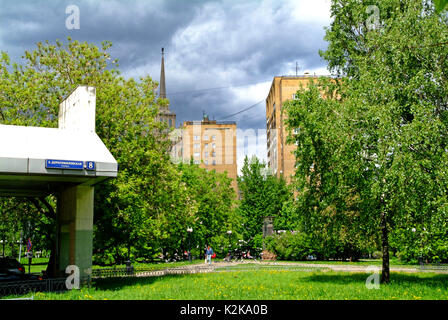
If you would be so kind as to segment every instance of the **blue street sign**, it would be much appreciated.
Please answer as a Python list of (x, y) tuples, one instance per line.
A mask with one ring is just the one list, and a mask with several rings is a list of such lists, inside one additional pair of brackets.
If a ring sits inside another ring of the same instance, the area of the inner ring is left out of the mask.
[(84, 162), (82, 161), (59, 160), (46, 160), (46, 168), (49, 169), (66, 169), (79, 170), (83, 170), (84, 168)]
[(91, 161), (87, 161), (86, 164), (85, 169), (90, 171), (94, 171), (96, 169), (95, 162)]

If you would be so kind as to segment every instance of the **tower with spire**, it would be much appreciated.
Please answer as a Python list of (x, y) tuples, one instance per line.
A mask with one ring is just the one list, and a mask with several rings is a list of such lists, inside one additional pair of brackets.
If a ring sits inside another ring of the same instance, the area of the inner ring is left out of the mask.
[[(176, 120), (176, 114), (169, 109), (169, 103), (165, 104), (167, 105), (161, 106), (158, 117), (159, 121), (161, 121), (166, 122), (169, 128), (175, 128)], [(161, 56), (162, 54), (161, 63), (161, 69), (159, 85), (159, 98), (162, 99), (167, 99), (166, 91), (165, 74), (164, 53), (165, 55), (164, 48), (162, 48), (162, 51)]]

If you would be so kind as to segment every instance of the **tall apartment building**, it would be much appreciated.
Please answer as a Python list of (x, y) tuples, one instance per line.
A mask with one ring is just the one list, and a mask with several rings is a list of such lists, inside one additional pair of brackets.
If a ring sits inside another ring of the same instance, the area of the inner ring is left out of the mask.
[(295, 157), (293, 153), (295, 149), (295, 145), (287, 144), (286, 141), (288, 134), (285, 123), (286, 114), (282, 112), (284, 103), (289, 100), (294, 99), (297, 91), (302, 87), (306, 87), (312, 79), (317, 79), (317, 76), (302, 75), (304, 76), (278, 76), (274, 77), (266, 102), (267, 145), (267, 151), (268, 165), (278, 177), (283, 176), (288, 183), (295, 170)]
[(221, 121), (211, 120), (205, 115), (202, 121), (185, 121), (180, 131), (179, 139), (174, 148), (177, 161), (189, 162), (192, 158), (195, 163), (208, 170), (215, 170), (222, 173), (226, 171), (228, 175), (232, 180), (232, 186), (237, 192), (237, 150), (236, 127), (236, 122), (230, 121)]

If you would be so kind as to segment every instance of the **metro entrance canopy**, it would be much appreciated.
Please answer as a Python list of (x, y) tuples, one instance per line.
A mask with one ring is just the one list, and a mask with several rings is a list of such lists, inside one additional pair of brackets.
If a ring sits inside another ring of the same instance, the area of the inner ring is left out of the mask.
[[(0, 125), (0, 195), (13, 196), (44, 196), (56, 192), (61, 188), (71, 185), (93, 185), (107, 178), (117, 176), (117, 163), (95, 132), (78, 132), (70, 130), (59, 129)], [(87, 163), (93, 165), (92, 169), (87, 168)], [(74, 166), (75, 162), (79, 166)]]
[(94, 87), (80, 86), (67, 98), (61, 103), (59, 113), (59, 128), (26, 127), (18, 126), (0, 125), (0, 196), (13, 196), (40, 197), (54, 194), (58, 200), (57, 216), (58, 230), (58, 271), (62, 272), (69, 265), (77, 265), (80, 269), (81, 277), (86, 276), (91, 267), (93, 218), (93, 200), (94, 186), (103, 180), (117, 176), (118, 166), (117, 162), (95, 132), (95, 116), (96, 92)]

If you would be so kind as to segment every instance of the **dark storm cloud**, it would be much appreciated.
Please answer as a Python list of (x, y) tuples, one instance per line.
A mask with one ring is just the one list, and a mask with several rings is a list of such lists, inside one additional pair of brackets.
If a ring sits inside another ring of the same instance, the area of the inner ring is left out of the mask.
[[(273, 75), (295, 74), (295, 62), (299, 63), (301, 71), (323, 69), (325, 65), (318, 55), (318, 50), (325, 48), (323, 27), (329, 24), (328, 0), (248, 0), (244, 1), (230, 0), (213, 1), (199, 0), (62, 0), (58, 1), (44, 0), (28, 0), (14, 1), (2, 0), (0, 10), (0, 49), (9, 53), (14, 61), (18, 61), (25, 50), (32, 50), (37, 42), (48, 40), (53, 42), (57, 39), (64, 40), (69, 36), (80, 41), (87, 41), (98, 45), (105, 40), (110, 40), (113, 44), (111, 51), (113, 58), (119, 58), (121, 72), (127, 77), (137, 77), (149, 75), (158, 82), (160, 73), (160, 47), (166, 47), (165, 60), (168, 96), (172, 108), (176, 113), (178, 122), (201, 119), (203, 110), (218, 119), (237, 112), (266, 98)], [(227, 120), (236, 120), (239, 128), (265, 129), (265, 106), (262, 102), (250, 110)], [(74, 4), (80, 9), (80, 30), (70, 30), (66, 29), (66, 7)], [(200, 91), (217, 87), (232, 87), (225, 89)], [(265, 82), (265, 85), (238, 86)]]
[[(113, 54), (118, 57), (124, 69), (142, 64), (150, 59), (159, 58), (160, 47), (167, 42), (177, 29), (188, 23), (194, 16), (194, 6), (188, 6), (188, 1), (139, 1), (135, 0), (123, 1), (82, 1), (64, 0), (60, 1), (40, 0), (24, 0), (19, 2), (13, 1), (3, 1), (0, 13), (0, 32), (3, 49), (13, 53), (13, 55), (20, 54), (26, 49), (32, 49), (37, 42), (48, 40), (53, 41), (57, 39), (64, 40), (69, 36), (82, 41), (87, 41), (98, 44), (105, 40), (113, 41)], [(77, 5), (80, 11), (80, 30), (67, 30), (66, 25), (66, 19), (70, 16), (65, 12), (68, 5)], [(171, 10), (176, 3), (177, 9)]]
[[(290, 74), (294, 72), (296, 60), (300, 64), (302, 74), (305, 69), (319, 69), (324, 65), (318, 54), (318, 49), (325, 49), (323, 25), (321, 21), (302, 20), (292, 15), (293, 2), (280, 1), (272, 2), (250, 1), (252, 2), (241, 2), (230, 7), (220, 3), (208, 3), (199, 8), (196, 16), (186, 28), (179, 29), (172, 39), (166, 64), (167, 69), (168, 93), (172, 92), (240, 84), (270, 81), (274, 75)], [(205, 92), (201, 92), (200, 99), (193, 94), (175, 95), (170, 96), (172, 104), (180, 119), (194, 115), (199, 119), (203, 109), (219, 118), (238, 111), (266, 97), (268, 92), (254, 100), (243, 100), (244, 96), (236, 97), (228, 89)], [(264, 118), (258, 115), (265, 109), (259, 104), (256, 118), (242, 115), (235, 118), (241, 128), (253, 127), (265, 128)]]

